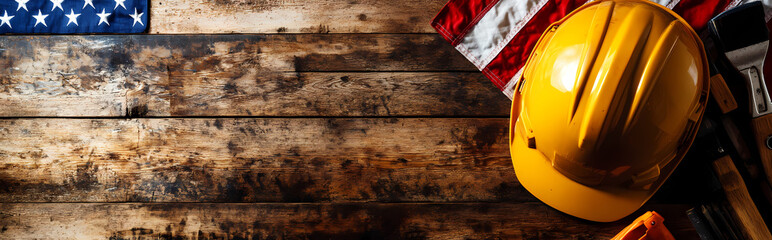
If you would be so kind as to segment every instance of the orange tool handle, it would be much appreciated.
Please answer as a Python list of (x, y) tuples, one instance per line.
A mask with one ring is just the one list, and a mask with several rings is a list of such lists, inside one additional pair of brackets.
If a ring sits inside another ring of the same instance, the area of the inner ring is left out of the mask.
[(661, 215), (653, 211), (648, 211), (633, 221), (633, 223), (628, 226), (615, 236), (611, 240), (673, 240), (675, 239), (663, 223), (664, 219)]

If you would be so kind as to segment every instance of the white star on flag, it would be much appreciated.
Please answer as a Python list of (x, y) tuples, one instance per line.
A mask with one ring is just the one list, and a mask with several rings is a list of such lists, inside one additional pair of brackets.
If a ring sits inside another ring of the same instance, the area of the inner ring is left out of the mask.
[(26, 3), (30, 1), (28, 0), (14, 0), (18, 3), (17, 10), (17, 11), (22, 8), (23, 8), (27, 11), (30, 11), (27, 8)]
[(64, 15), (68, 18), (68, 21), (67, 26), (69, 26), (71, 22), (72, 23), (76, 24), (76, 26), (78, 26), (77, 17), (81, 15), (82, 14), (75, 14), (72, 8), (71, 10), (71, 12), (72, 13)]
[(125, 10), (126, 8), (124, 4), (124, 2), (127, 0), (115, 0), (115, 5), (114, 10), (117, 9), (118, 6), (120, 6), (124, 8)]
[(47, 26), (47, 24), (45, 22), (45, 18), (50, 15), (46, 14), (45, 15), (41, 13), (41, 11), (40, 9), (38, 15), (33, 15), (33, 19), (34, 17), (36, 20), (36, 22), (34, 26), (32, 27), (36, 27), (38, 24), (42, 23), (46, 28)]
[(62, 4), (64, 0), (51, 0), (52, 4), (53, 2), (53, 6), (51, 10), (52, 11), (53, 11), (57, 8), (62, 9), (60, 10), (64, 11), (61, 4)]
[(7, 34), (68, 34), (91, 33), (145, 33), (150, 23), (148, 8), (150, 0), (0, 0), (0, 36)]
[(86, 9), (84, 8), (89, 5), (93, 8), (95, 9), (94, 5), (93, 4), (93, 0), (85, 0), (84, 4), (82, 9)]
[(99, 13), (95, 14), (101, 19), (99, 21), (98, 26), (101, 25), (102, 22), (106, 23), (108, 26), (110, 25), (108, 21), (107, 22), (107, 17), (112, 14), (110, 13), (105, 13), (105, 9), (104, 8), (101, 14)]
[(8, 28), (12, 28), (10, 21), (14, 16), (9, 16), (7, 15), (7, 11), (4, 10), (4, 16), (0, 17), (0, 21), (3, 21), (0, 23), (0, 27), (1, 27), (6, 24), (10, 27)]
[(131, 16), (133, 18), (134, 22), (133, 21), (132, 28), (138, 21), (141, 25), (145, 26), (144, 25), (141, 20), (141, 18), (144, 13), (137, 13), (137, 9), (135, 8), (134, 14), (130, 14), (129, 16)]

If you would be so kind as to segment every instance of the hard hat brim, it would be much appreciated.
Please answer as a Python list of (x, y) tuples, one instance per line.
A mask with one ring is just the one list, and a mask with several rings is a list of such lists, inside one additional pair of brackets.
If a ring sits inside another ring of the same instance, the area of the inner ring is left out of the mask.
[(515, 138), (511, 148), (512, 160), (516, 175), (521, 185), (540, 200), (550, 206), (570, 215), (588, 220), (600, 222), (610, 222), (618, 220), (632, 213), (641, 207), (656, 191), (659, 186), (653, 186), (648, 190), (637, 190), (618, 188), (589, 187), (571, 180), (551, 166), (550, 161), (538, 150), (529, 148), (522, 138)]

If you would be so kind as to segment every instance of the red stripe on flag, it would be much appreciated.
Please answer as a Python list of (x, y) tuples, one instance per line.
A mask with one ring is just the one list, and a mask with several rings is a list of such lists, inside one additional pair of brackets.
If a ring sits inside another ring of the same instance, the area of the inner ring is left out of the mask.
[(462, 38), (488, 11), (492, 7), (500, 0), (450, 0), (439, 12), (432, 21), (431, 25), (449, 42), (455, 47)]
[(722, 12), (732, 1), (730, 0), (681, 0), (673, 9), (673, 11), (679, 14), (685, 20), (698, 32), (705, 28), (708, 21), (714, 16)]
[(524, 66), (525, 62), (533, 48), (543, 32), (553, 23), (561, 19), (575, 9), (584, 4), (588, 0), (557, 0), (550, 1), (536, 13), (533, 17), (520, 31), (482, 71), (499, 89), (503, 91), (504, 87), (519, 70)]

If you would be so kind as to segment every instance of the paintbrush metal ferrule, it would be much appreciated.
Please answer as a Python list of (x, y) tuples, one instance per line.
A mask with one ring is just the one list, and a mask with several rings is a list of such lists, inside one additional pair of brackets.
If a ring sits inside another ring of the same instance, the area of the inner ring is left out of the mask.
[(763, 66), (769, 43), (768, 33), (762, 4), (758, 2), (751, 2), (721, 13), (709, 22), (708, 26), (713, 35), (717, 38), (717, 43), (724, 53), (727, 59), (741, 74), (746, 79), (749, 96), (749, 110), (753, 118), (761, 117), (772, 112), (772, 104), (763, 75)]
[(757, 117), (772, 113), (772, 104), (764, 78), (762, 71), (765, 58), (768, 47), (769, 41), (764, 41), (759, 43), (746, 47), (730, 51), (725, 53), (730, 62), (731, 62), (748, 82), (749, 99), (752, 104), (750, 110), (752, 117)]
[(762, 69), (764, 60), (767, 52), (769, 41), (764, 41), (744, 48), (736, 49), (738, 50), (729, 51), (725, 53), (730, 62), (739, 70), (743, 70), (748, 68), (755, 67)]

